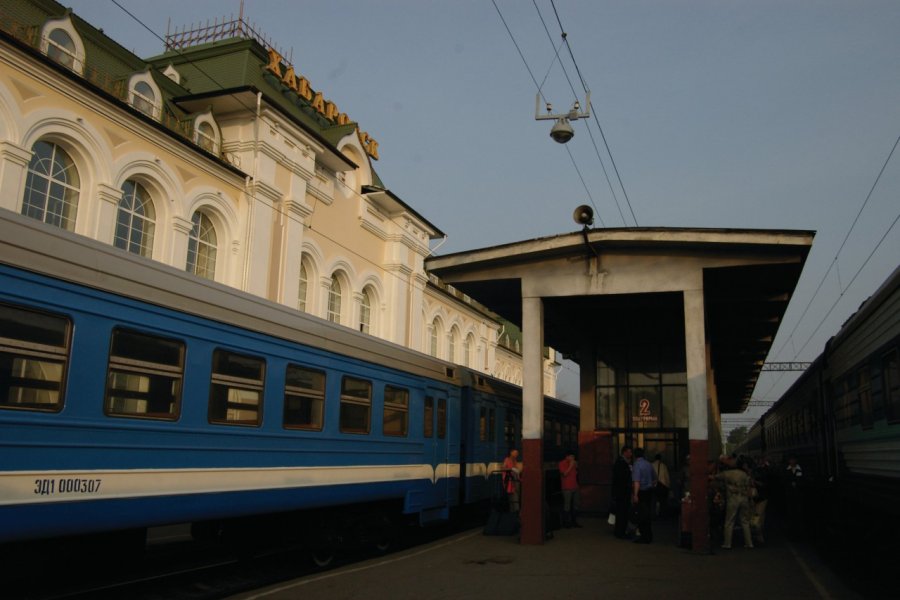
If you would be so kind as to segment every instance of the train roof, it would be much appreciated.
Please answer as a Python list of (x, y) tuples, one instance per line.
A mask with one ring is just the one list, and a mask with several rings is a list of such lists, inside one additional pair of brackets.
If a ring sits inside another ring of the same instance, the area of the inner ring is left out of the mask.
[(214, 281), (207, 280), (182, 270), (126, 252), (112, 246), (9, 211), (0, 210), (0, 263), (108, 292), (295, 342), (323, 349), (390, 368), (398, 369), (443, 382), (460, 383), (462, 370), (459, 366), (373, 336), (368, 335)]

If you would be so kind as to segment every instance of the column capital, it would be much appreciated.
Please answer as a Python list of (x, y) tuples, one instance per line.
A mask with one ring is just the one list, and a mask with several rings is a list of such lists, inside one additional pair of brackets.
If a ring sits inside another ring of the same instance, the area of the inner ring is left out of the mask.
[(294, 198), (283, 198), (282, 203), (283, 209), (290, 215), (298, 217), (301, 221), (304, 220), (313, 213), (313, 208), (302, 200)]
[(122, 198), (123, 193), (121, 189), (104, 183), (99, 183), (97, 186), (97, 197), (102, 201), (118, 206), (118, 205)]
[(172, 225), (173, 229), (176, 233), (180, 233), (188, 236), (193, 229), (193, 224), (192, 220), (183, 218), (184, 217), (176, 216), (172, 218)]
[(7, 141), (0, 142), (0, 158), (23, 167), (28, 165), (31, 159), (33, 154), (30, 150), (19, 146)]

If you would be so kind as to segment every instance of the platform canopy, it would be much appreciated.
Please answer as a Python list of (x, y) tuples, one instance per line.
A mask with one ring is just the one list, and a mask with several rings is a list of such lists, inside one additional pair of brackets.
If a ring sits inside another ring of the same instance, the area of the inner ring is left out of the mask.
[(721, 412), (741, 412), (746, 408), (812, 244), (814, 232), (790, 230), (705, 229), (682, 228), (623, 228), (619, 229), (593, 229), (429, 258), (425, 265), (429, 271), (512, 322), (522, 325), (522, 295), (542, 298), (544, 309), (544, 344), (576, 359), (583, 344), (616, 336), (645, 335), (647, 327), (654, 327), (654, 340), (670, 334), (674, 345), (684, 336), (683, 291), (702, 289), (705, 309), (706, 337)]

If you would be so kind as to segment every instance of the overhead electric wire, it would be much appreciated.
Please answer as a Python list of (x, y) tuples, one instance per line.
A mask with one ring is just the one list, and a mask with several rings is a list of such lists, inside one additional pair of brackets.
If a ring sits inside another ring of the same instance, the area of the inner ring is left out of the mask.
[[(531, 68), (526, 59), (511, 30), (497, 4), (496, 0), (492, 0), (492, 3), (518, 53), (536, 88), (539, 96), (547, 103), (546, 97), (543, 94), (541, 88), (536, 79)], [(600, 218), (600, 212), (595, 203), (592, 196), (588, 191), (588, 197), (594, 209), (595, 214), (599, 220), (603, 223), (602, 218)], [(581, 179), (583, 185), (587, 188), (586, 184), (570, 151), (569, 156), (572, 161), (573, 166)]]
[[(900, 137), (899, 135), (882, 166), (856, 216), (846, 234), (840, 246), (828, 268), (824, 274), (812, 296), (795, 324), (788, 337), (774, 356), (777, 357), (784, 349), (788, 342), (792, 340), (793, 336), (822, 287), (832, 269), (835, 265), (853, 230), (879, 182), (897, 147), (900, 142)], [(847, 289), (841, 290), (841, 295)], [(798, 352), (794, 358), (800, 353)]]
[(879, 241), (864, 261), (857, 270), (845, 289), (841, 292), (831, 307), (819, 323), (806, 341), (797, 352), (795, 356), (800, 354), (806, 347), (824, 323), (825, 321), (843, 297), (845, 292), (853, 283), (881, 245), (889, 234), (900, 220), (900, 213), (898, 213), (889, 227), (885, 232)]
[[(586, 124), (585, 128), (590, 138), (599, 162), (600, 162), (603, 172), (623, 224), (627, 226), (627, 222), (623, 213), (616, 193), (613, 186), (606, 167), (601, 155), (595, 139), (589, 125)], [(553, 38), (538, 6), (536, 0), (532, 0), (552, 47), (553, 44)], [(560, 60), (560, 66), (573, 94), (577, 100), (578, 95), (565, 67)], [(565, 42), (565, 36), (562, 36), (562, 40), (559, 47)], [(558, 59), (558, 49), (557, 51), (557, 61)]]
[[(774, 355), (776, 359), (784, 350), (789, 342), (793, 343), (793, 336), (825, 282), (832, 268), (837, 262), (839, 257), (863, 211), (867, 205), (876, 188), (900, 141), (899, 135), (873, 183), (853, 222), (847, 232), (834, 258), (819, 283), (815, 291), (785, 341)], [(870, 254), (856, 272), (846, 288), (841, 289), (838, 297), (801, 348), (794, 353), (794, 361), (806, 347), (842, 298), (845, 292), (849, 288), (895, 226), (900, 218), (899, 213)], [(778, 376), (763, 396), (767, 396), (778, 384), (784, 376), (784, 372), (780, 372)]]
[[(599, 130), (614, 170), (627, 205), (636, 226), (639, 226), (634, 211), (612, 153), (610, 149), (595, 109), (591, 103), (590, 109), (595, 115), (595, 121)], [(572, 61), (586, 94), (589, 90), (575, 58), (574, 53), (568, 40), (568, 37), (562, 24), (554, 0), (551, 0), (551, 4)]]
[[(568, 145), (565, 145), (566, 150), (569, 155), (578, 176), (592, 205), (596, 208), (593, 197), (589, 190), (586, 182), (582, 174)], [(599, 220), (602, 227), (605, 227), (605, 223), (600, 215), (598, 210), (595, 210), (595, 217)]]

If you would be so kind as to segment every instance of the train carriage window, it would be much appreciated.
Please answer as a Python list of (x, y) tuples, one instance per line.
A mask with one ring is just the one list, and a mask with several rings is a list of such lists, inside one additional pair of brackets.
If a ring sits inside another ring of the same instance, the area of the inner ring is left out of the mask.
[(424, 399), (424, 421), (423, 436), (426, 438), (432, 438), (434, 435), (434, 401), (432, 397), (426, 396)]
[(370, 424), (372, 393), (372, 384), (368, 381), (344, 376), (342, 383), (340, 413), (340, 431), (344, 433), (369, 434)]
[(264, 380), (265, 362), (260, 358), (243, 355), (223, 350), (216, 350), (213, 355), (213, 361), (209, 407), (209, 419), (211, 423), (241, 425), (260, 425)]
[(323, 372), (294, 365), (288, 365), (286, 375), (284, 406), (284, 428), (322, 431), (324, 409), (326, 376)]
[(897, 349), (893, 349), (882, 357), (883, 392), (885, 411), (889, 423), (896, 423), (900, 422), (900, 354)]
[(446, 437), (447, 425), (447, 400), (444, 398), (438, 398), (437, 417), (437, 434), (439, 439), (443, 439)]
[(874, 426), (873, 409), (869, 373), (867, 367), (863, 367), (859, 373), (859, 385), (858, 392), (860, 416), (860, 422), (863, 429), (870, 429)]
[(408, 429), (409, 392), (405, 389), (395, 388), (391, 386), (385, 386), (384, 399), (383, 431), (384, 435), (407, 437)]
[(104, 408), (107, 415), (175, 420), (179, 417), (184, 365), (184, 354), (185, 344), (181, 341), (129, 330), (117, 328), (112, 331)]
[(563, 446), (562, 429), (562, 424), (556, 420), (553, 424), (554, 426), (554, 432), (555, 444), (558, 448)]
[(514, 415), (508, 410), (506, 411), (504, 422), (504, 442), (507, 449), (514, 448), (516, 445), (516, 433), (518, 429), (518, 424)]
[(69, 351), (71, 322), (65, 317), (7, 305), (0, 305), (0, 408), (46, 411), (57, 411), (62, 410), (64, 381)]
[(494, 408), (490, 408), (488, 414), (488, 440), (492, 442), (496, 441), (496, 418), (495, 420), (496, 411)]
[(479, 441), (483, 442), (487, 441), (487, 407), (480, 407), (479, 422)]

